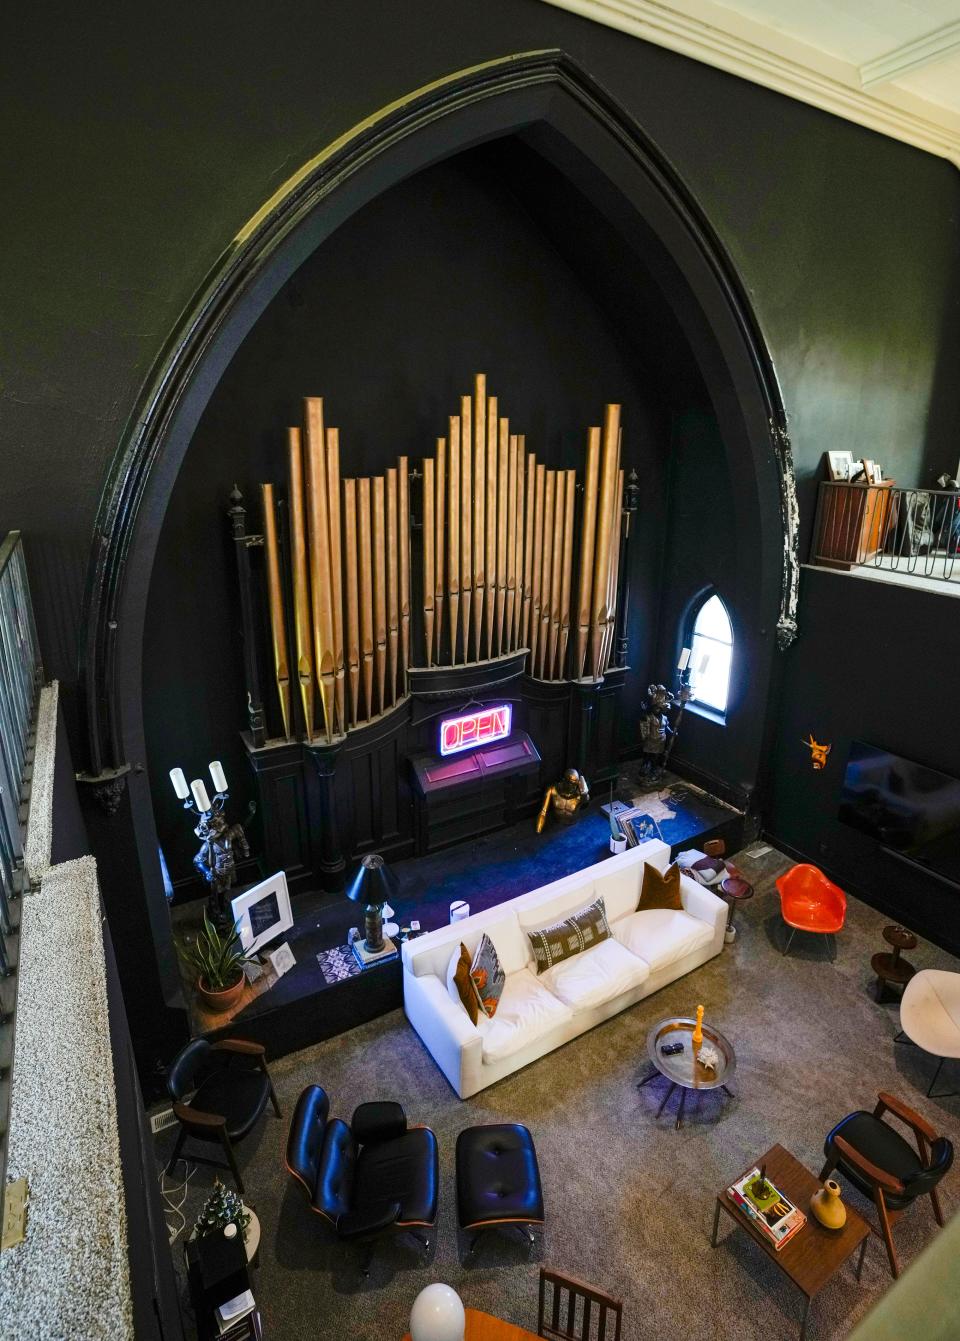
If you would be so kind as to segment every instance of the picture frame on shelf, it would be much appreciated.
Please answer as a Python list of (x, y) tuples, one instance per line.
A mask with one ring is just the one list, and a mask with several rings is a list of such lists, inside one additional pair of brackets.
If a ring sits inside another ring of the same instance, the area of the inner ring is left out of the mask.
[(850, 480), (854, 472), (854, 459), (851, 451), (829, 451), (825, 452), (828, 476), (832, 482), (846, 482)]

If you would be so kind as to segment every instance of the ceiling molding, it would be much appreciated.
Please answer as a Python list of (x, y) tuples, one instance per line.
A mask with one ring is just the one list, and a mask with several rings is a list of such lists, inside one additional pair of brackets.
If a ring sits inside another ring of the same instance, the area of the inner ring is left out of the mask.
[(860, 67), (861, 86), (866, 89), (890, 82), (909, 72), (931, 65), (960, 50), (960, 20), (894, 49), (884, 55), (866, 63)]
[(683, 12), (652, 0), (542, 0), (548, 4), (705, 63), (960, 165), (960, 116), (903, 90), (886, 87), (880, 96), (863, 91), (858, 67), (708, 0), (685, 0)]

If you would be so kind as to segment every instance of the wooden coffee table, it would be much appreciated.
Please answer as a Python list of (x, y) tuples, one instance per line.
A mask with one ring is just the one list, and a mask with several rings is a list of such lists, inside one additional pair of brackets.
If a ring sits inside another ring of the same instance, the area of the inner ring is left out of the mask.
[(721, 1208), (745, 1231), (803, 1293), (805, 1300), (800, 1331), (800, 1341), (804, 1339), (811, 1301), (857, 1248), (861, 1248), (856, 1274), (859, 1280), (870, 1229), (869, 1224), (846, 1202), (847, 1220), (842, 1230), (828, 1230), (816, 1220), (809, 1208), (810, 1196), (823, 1186), (812, 1173), (780, 1145), (775, 1145), (730, 1181), (731, 1185), (755, 1167), (766, 1166), (766, 1177), (807, 1215), (807, 1224), (778, 1252), (730, 1198), (726, 1187), (718, 1192), (711, 1244), (716, 1247)]
[[(537, 1341), (536, 1335), (510, 1323), (474, 1309), (468, 1308), (465, 1310), (466, 1320), (464, 1341)], [(408, 1332), (402, 1341), (412, 1341)]]

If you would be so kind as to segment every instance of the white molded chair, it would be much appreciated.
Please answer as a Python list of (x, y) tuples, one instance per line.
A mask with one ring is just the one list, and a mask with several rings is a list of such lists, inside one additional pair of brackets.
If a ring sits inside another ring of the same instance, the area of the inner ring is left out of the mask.
[(902, 995), (900, 1010), (901, 1029), (907, 1040), (940, 1059), (927, 1092), (928, 1097), (951, 1097), (943, 1094), (933, 1096), (932, 1092), (945, 1059), (960, 1059), (960, 973), (931, 969), (920, 970), (907, 984)]

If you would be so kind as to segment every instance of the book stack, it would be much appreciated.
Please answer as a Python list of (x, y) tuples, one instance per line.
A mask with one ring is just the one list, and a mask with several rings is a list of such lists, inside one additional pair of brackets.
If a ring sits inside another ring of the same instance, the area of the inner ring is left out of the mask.
[(776, 1251), (780, 1251), (802, 1228), (806, 1222), (806, 1215), (778, 1190), (769, 1180), (765, 1180), (765, 1194), (758, 1198), (754, 1189), (760, 1177), (760, 1169), (754, 1168), (728, 1188), (728, 1195), (737, 1207)]
[(628, 848), (633, 847), (652, 838), (662, 838), (658, 825), (642, 808), (634, 806), (617, 811), (613, 816), (621, 831), (627, 839)]
[(260, 1322), (252, 1293), (247, 1290), (234, 1298), (220, 1305), (216, 1310), (215, 1317), (220, 1341), (240, 1341), (247, 1338), (260, 1338)]

